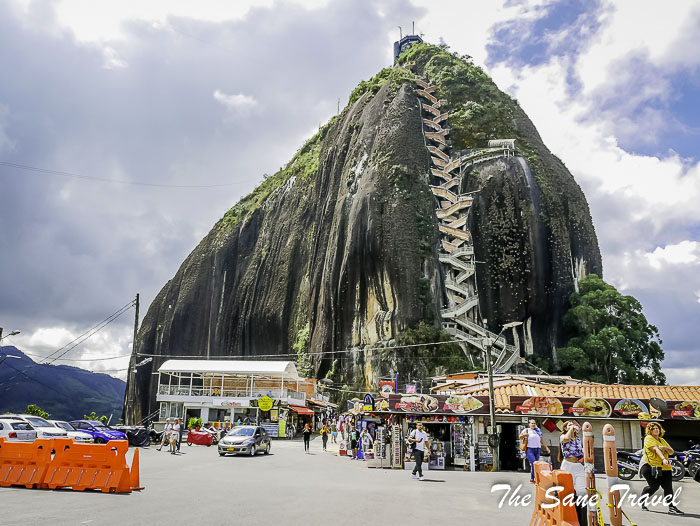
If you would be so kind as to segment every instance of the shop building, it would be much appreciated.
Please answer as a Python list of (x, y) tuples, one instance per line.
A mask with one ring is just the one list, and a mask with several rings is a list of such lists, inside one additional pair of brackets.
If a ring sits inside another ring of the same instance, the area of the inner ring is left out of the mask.
[(201, 418), (203, 423), (210, 422), (216, 427), (229, 428), (239, 420), (246, 422), (259, 422), (272, 437), (288, 435), (296, 426), (288, 425), (299, 421), (300, 414), (313, 417), (313, 410), (307, 407), (307, 400), (316, 396), (316, 380), (299, 377), (295, 364), (290, 361), (179, 360), (167, 360), (158, 370), (159, 381), (157, 401), (160, 405), (158, 424), (163, 427), (166, 418), (188, 419), (192, 417)]
[[(603, 451), (602, 430), (606, 423), (615, 426), (618, 449), (635, 451), (642, 448), (645, 425), (651, 421), (660, 421), (667, 431), (666, 437), (674, 448), (681, 450), (688, 449), (688, 440), (700, 438), (700, 387), (607, 385), (581, 381), (566, 377), (545, 377), (546, 381), (532, 381), (533, 377), (501, 375), (495, 380), (494, 395), (496, 422), (499, 432), (499, 470), (524, 470), (526, 466), (523, 452), (519, 448), (519, 435), (531, 418), (535, 419), (543, 434), (543, 441), (549, 445), (555, 464), (562, 430), (566, 420), (589, 421), (594, 429), (597, 467), (602, 470)], [(405, 439), (418, 422), (422, 422), (431, 439), (431, 450), (427, 461), (429, 469), (493, 470), (493, 455), (488, 443), (490, 420), (488, 383), (486, 376), (478, 373), (461, 373), (462, 378), (439, 382), (431, 394), (391, 394), (374, 398), (372, 411), (365, 407), (356, 417), (359, 427), (375, 426), (384, 438), (381, 446), (374, 449), (377, 457), (371, 465), (386, 467), (414, 467)]]

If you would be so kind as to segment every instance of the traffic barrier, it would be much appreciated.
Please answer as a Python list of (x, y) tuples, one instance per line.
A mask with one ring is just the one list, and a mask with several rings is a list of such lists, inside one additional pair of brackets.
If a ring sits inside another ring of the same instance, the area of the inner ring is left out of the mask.
[(33, 442), (12, 442), (0, 437), (0, 487), (21, 486), (28, 488), (39, 488), (44, 487), (43, 482), (48, 465), (50, 460), (53, 440), (47, 439), (38, 439)]
[(126, 457), (129, 442), (124, 440), (111, 441), (106, 444), (81, 444), (67, 438), (53, 439), (38, 439), (32, 442), (13, 442), (0, 437), (0, 487), (19, 486), (36, 489), (71, 488), (78, 491), (89, 489), (112, 493), (129, 493), (133, 490), (145, 489), (140, 483), (139, 449), (135, 449), (131, 469), (127, 466)]
[[(530, 526), (579, 526), (575, 506), (564, 505), (564, 502), (575, 499), (572, 474), (561, 470), (552, 471), (550, 463), (536, 461), (534, 467), (536, 485), (535, 498), (535, 508), (531, 519)], [(555, 500), (547, 496), (547, 490), (555, 486), (563, 488), (555, 493), (560, 503), (552, 507), (544, 507), (543, 505), (556, 504)]]
[(48, 466), (45, 479), (46, 487), (53, 489), (69, 487), (77, 491), (83, 491), (87, 489), (99, 490), (105, 493), (131, 493), (130, 475), (125, 456), (128, 449), (128, 442), (123, 440), (111, 441), (104, 445), (80, 444), (75, 443), (70, 439), (55, 439), (55, 454)]
[(145, 488), (140, 485), (139, 460), (139, 450), (140, 449), (136, 448), (134, 454), (131, 468), (129, 473), (130, 481), (130, 486), (132, 491), (142, 490)]
[(622, 526), (622, 511), (620, 507), (620, 490), (611, 491), (610, 488), (619, 483), (618, 474), (618, 468), (614, 427), (610, 424), (606, 424), (603, 429), (605, 470), (606, 472), (608, 487), (608, 505), (610, 521), (611, 526)]

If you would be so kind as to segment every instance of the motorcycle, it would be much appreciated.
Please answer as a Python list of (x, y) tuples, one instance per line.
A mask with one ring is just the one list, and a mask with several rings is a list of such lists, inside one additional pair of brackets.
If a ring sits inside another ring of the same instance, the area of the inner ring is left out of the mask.
[(675, 456), (682, 462), (690, 477), (694, 478), (696, 473), (700, 470), (700, 450), (695, 449), (681, 452), (677, 452)]
[[(635, 452), (617, 451), (618, 463), (618, 477), (624, 480), (630, 480), (639, 473), (640, 466), (643, 456), (643, 450), (639, 450)], [(672, 480), (675, 482), (682, 480), (685, 475), (686, 468), (682, 461), (681, 461), (673, 455), (670, 458), (672, 470)]]

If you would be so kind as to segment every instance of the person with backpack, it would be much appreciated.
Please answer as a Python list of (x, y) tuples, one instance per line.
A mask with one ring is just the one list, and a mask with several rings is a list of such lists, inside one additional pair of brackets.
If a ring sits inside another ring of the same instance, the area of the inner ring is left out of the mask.
[(423, 422), (417, 422), (417, 428), (410, 433), (407, 440), (411, 445), (415, 461), (415, 465), (411, 477), (414, 479), (424, 480), (422, 469), (422, 465), (424, 457), (426, 445), (428, 438), (428, 436), (424, 429)]
[(351, 423), (349, 430), (349, 436), (351, 444), (352, 456), (353, 460), (358, 458), (358, 434), (356, 429)]

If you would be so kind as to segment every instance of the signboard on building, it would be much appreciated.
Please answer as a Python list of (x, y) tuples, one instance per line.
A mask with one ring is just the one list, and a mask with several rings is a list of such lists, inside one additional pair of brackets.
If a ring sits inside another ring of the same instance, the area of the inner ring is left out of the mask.
[(409, 413), (457, 414), (489, 414), (489, 402), (487, 396), (456, 395), (394, 394), (375, 399), (374, 411), (399, 411)]
[(262, 411), (267, 411), (271, 410), (274, 404), (274, 399), (269, 396), (266, 395), (261, 397), (257, 399), (259, 409)]
[(696, 420), (700, 419), (700, 401), (664, 401), (652, 405), (648, 399), (584, 397), (578, 398), (574, 397), (510, 396), (510, 409), (515, 412), (526, 415), (547, 416), (561, 416), (599, 418), (624, 418), (644, 420), (657, 419), (683, 419)]
[(395, 393), (396, 389), (395, 381), (393, 380), (380, 380), (379, 385), (379, 389), (381, 393), (386, 394)]
[(364, 398), (363, 406), (363, 410), (366, 411), (370, 411), (374, 410), (374, 399), (370, 394), (366, 394)]
[(220, 401), (220, 405), (226, 407), (250, 407), (250, 401), (246, 399), (247, 400), (243, 400), (225, 399)]

